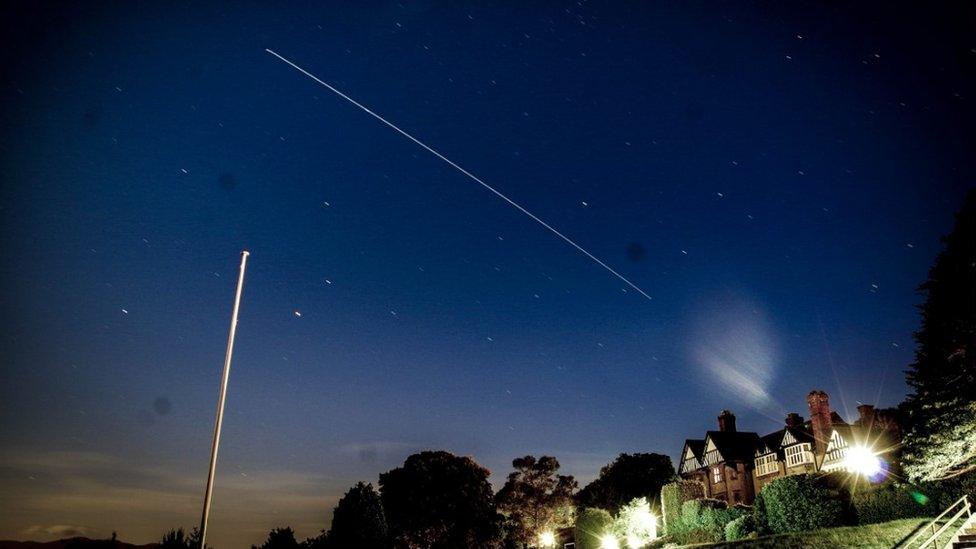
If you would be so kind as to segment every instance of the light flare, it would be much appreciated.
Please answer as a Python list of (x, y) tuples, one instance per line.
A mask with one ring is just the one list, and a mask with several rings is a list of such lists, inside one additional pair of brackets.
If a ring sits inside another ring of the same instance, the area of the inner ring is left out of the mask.
[(866, 446), (860, 445), (855, 445), (848, 449), (844, 462), (847, 470), (855, 473), (860, 474), (869, 479), (876, 477), (884, 469), (880, 459), (876, 453)]

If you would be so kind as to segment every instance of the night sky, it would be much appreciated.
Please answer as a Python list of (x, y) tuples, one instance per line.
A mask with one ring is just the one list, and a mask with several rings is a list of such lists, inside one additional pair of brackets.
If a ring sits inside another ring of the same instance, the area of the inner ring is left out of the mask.
[[(472, 455), (502, 482), (514, 456), (551, 454), (584, 483), (619, 452), (652, 451), (677, 456), (685, 438), (701, 436), (724, 407), (737, 413), (739, 429), (772, 432), (789, 410), (808, 416), (804, 396), (823, 388), (846, 418), (858, 402), (895, 406), (906, 394), (903, 371), (912, 360), (921, 283), (976, 172), (973, 8), (867, 3), (637, 3), (614, 7), (577, 3), (458, 5), (421, 2), (263, 5), (191, 3), (51, 4), (24, 1), (4, 3), (0, 143), (0, 539), (51, 539), (77, 533), (148, 543), (170, 528), (198, 523), (220, 373), (240, 251), (251, 250), (229, 392), (209, 540), (219, 549), (259, 544), (270, 527), (292, 525), (303, 538), (327, 527), (336, 498), (358, 480), (370, 481), (422, 448)], [(406, 129), (550, 223), (653, 296), (646, 299), (536, 223), (436, 158), (265, 52), (272, 48)]]

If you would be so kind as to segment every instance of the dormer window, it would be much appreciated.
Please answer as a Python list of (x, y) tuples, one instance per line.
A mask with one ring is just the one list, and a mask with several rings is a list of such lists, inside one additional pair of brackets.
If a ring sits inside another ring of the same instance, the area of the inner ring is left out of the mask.
[(814, 462), (814, 458), (810, 443), (803, 443), (790, 446), (785, 449), (786, 461), (787, 466), (796, 466)]
[(778, 471), (777, 461), (777, 457), (775, 453), (771, 453), (760, 457), (755, 460), (757, 476), (762, 476), (776, 472)]

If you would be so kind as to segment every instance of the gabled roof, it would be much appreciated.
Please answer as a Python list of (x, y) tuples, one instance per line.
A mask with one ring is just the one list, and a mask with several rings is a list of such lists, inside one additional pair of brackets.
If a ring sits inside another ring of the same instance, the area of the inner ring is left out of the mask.
[(754, 432), (720, 431), (706, 431), (706, 450), (713, 446), (721, 456), (721, 461), (730, 462), (751, 462), (754, 457), (755, 451), (760, 442), (759, 436)]
[(694, 455), (700, 459), (703, 454), (705, 446), (705, 439), (687, 439), (685, 443), (685, 448), (691, 450)]
[(689, 457), (689, 452), (696, 461), (694, 469), (700, 468), (705, 446), (705, 440), (701, 439), (687, 439), (683, 448), (678, 468), (680, 473), (689, 472), (690, 469), (686, 469), (685, 464), (686, 461)]
[(760, 437), (755, 454), (756, 457), (779, 451), (785, 431), (784, 429)]
[(808, 427), (789, 427), (784, 429), (789, 436), (784, 435), (782, 446), (786, 446), (799, 443), (812, 443), (814, 439), (812, 432)]

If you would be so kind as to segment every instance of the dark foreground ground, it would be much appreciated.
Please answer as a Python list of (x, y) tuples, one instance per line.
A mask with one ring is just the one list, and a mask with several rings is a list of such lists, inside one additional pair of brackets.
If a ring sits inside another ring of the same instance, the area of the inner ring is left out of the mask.
[(154, 549), (158, 548), (158, 544), (154, 544), (136, 545), (120, 541), (104, 540), (94, 540), (83, 537), (74, 537), (58, 540), (45, 542), (0, 540), (0, 549)]

